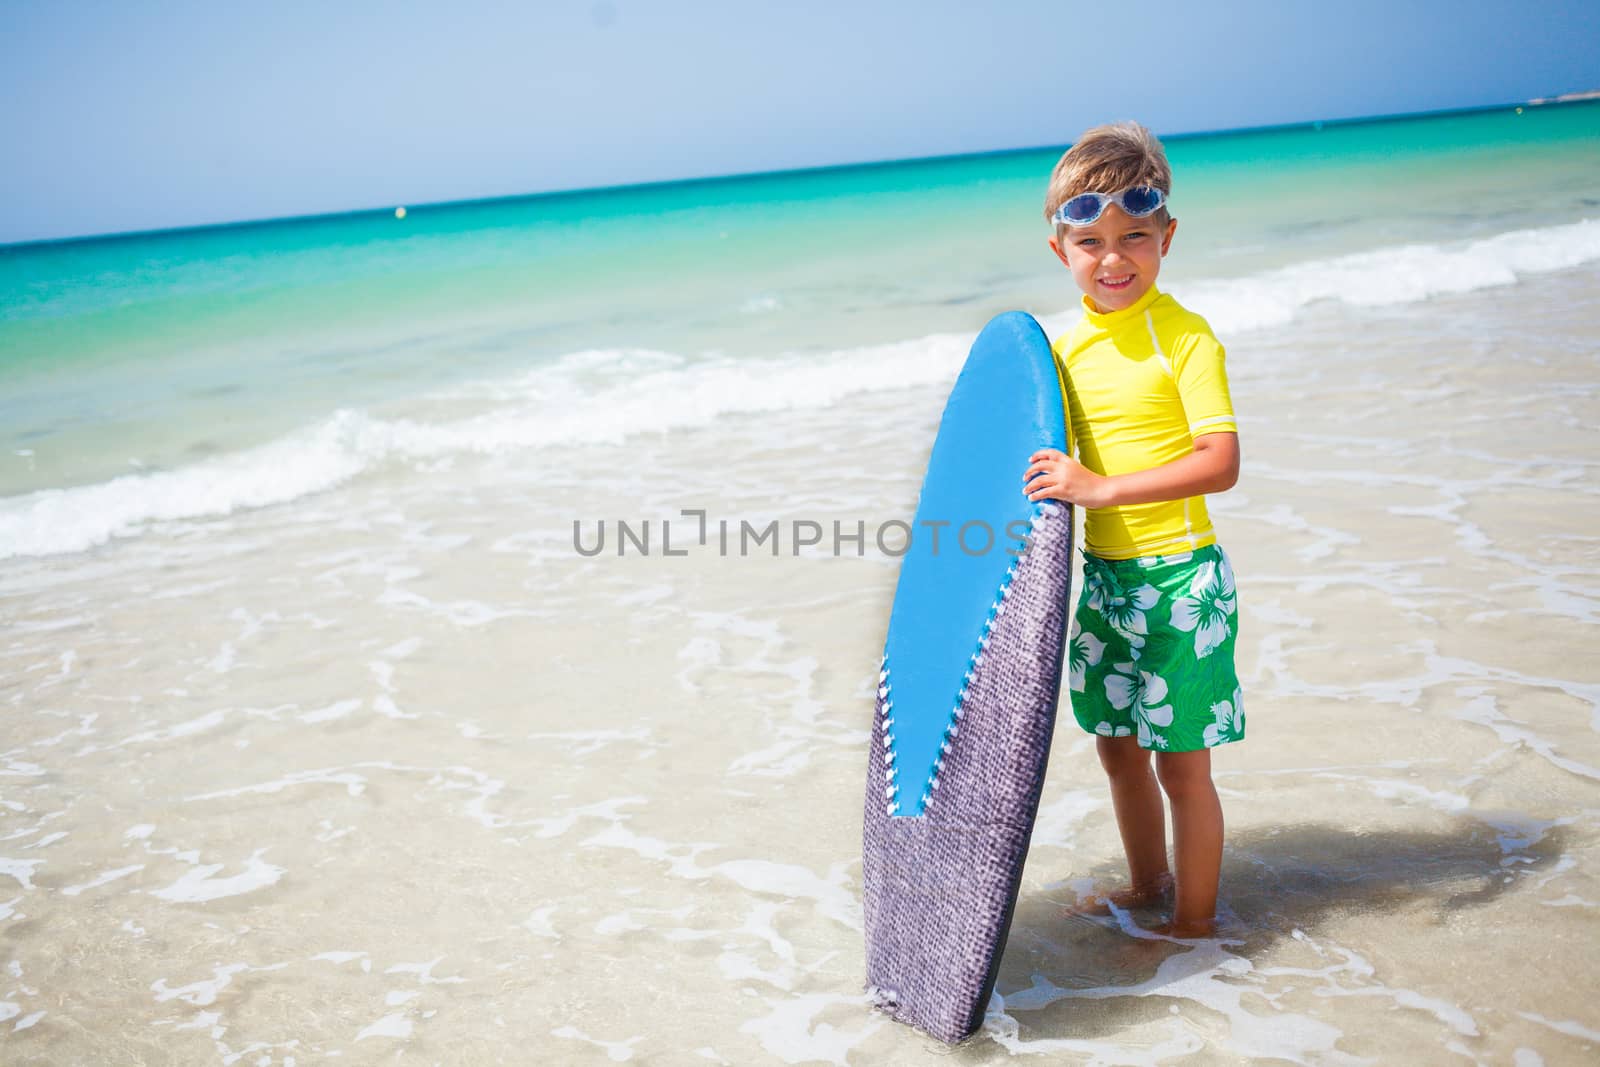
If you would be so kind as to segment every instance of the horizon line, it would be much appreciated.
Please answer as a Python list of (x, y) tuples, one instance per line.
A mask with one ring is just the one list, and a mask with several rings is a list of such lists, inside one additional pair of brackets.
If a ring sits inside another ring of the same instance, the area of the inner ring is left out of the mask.
[[(398, 205), (391, 204), (297, 214), (212, 222), (140, 230), (114, 231), (0, 243), (0, 253), (42, 246), (136, 239), (211, 230), (244, 229), (294, 223), (323, 222), (376, 214), (392, 215), (401, 206), (407, 213), (530, 200), (554, 199), (686, 186), (722, 184), (753, 179), (847, 171), (1026, 154), (1065, 149), (1071, 142), (825, 164), (780, 169), (726, 173), (597, 186), (573, 187)], [(1318, 129), (1490, 112), (1510, 108), (1562, 106), (1600, 101), (1600, 88), (1590, 90), (1487, 105), (1380, 114), (1157, 134), (1163, 142), (1259, 134), (1306, 128)]]

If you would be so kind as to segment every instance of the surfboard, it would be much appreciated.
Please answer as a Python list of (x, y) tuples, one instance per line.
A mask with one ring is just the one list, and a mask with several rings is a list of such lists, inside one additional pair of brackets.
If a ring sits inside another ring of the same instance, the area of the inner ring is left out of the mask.
[(995, 318), (979, 334), (947, 401), (930, 458), (900, 570), (879, 672), (865, 794), (863, 837), (863, 896), (867, 989), (876, 1008), (952, 1045), (979, 1029), (997, 977), (1035, 819), (1056, 718), (1070, 590), (1073, 514), (1070, 504), (1028, 501), (1021, 482), (1031, 454), (1044, 446), (1069, 451), (1061, 378), (1043, 330), (1030, 315), (1011, 311)]

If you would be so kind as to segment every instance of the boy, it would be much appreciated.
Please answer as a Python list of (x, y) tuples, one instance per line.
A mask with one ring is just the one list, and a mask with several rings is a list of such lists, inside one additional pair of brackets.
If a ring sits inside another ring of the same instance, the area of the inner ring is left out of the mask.
[[(1023, 479), (1028, 498), (1064, 500), (1086, 508), (1083, 587), (1069, 648), (1069, 685), (1074, 716), (1096, 739), (1129, 867), (1131, 885), (1081, 903), (1078, 910), (1093, 913), (1175, 899), (1172, 916), (1157, 932), (1185, 939), (1213, 934), (1224, 821), (1210, 771), (1210, 748), (1245, 736), (1234, 658), (1237, 620), (1233, 575), (1208, 520), (1204, 494), (1229, 490), (1237, 480), (1240, 453), (1221, 347), (1206, 322), (1154, 287), (1177, 225), (1166, 206), (1172, 175), (1160, 142), (1140, 124), (1124, 123), (1090, 129), (1061, 157), (1051, 177), (1044, 212), (1055, 228), (1049, 244), (1083, 292), (1084, 319), (1052, 346), (1068, 384), (1067, 403), (1078, 459), (1047, 449), (1033, 455)], [(1168, 872), (1162, 790), (1172, 806), (1176, 879)]]

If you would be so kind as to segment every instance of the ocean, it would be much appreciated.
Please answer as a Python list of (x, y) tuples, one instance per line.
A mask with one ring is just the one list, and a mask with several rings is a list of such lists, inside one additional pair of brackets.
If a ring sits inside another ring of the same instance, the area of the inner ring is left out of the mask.
[[(1041, 208), (1057, 148), (983, 155), (0, 247), (0, 938), (0, 1058), (9, 1063), (144, 1063), (945, 1062), (944, 1046), (873, 1013), (862, 990), (859, 831), (872, 693), (898, 562), (872, 532), (910, 516), (943, 401), (975, 334), (993, 314), (1022, 308), (1059, 334), (1079, 313), (1070, 277), (1049, 252)], [(1218, 938), (1185, 944), (1142, 936), (1136, 917), (1066, 918), (1060, 907), (1125, 873), (1095, 747), (1063, 710), (1016, 918), (985, 1029), (955, 1056), (973, 1065), (1038, 1055), (1082, 1063), (1590, 1062), (1600, 1039), (1592, 945), (1600, 931), (1600, 627), (1600, 101), (1169, 138), (1177, 235), (1159, 285), (1208, 319), (1226, 345), (1245, 462), (1239, 486), (1210, 504), (1238, 574), (1247, 740), (1214, 753), (1228, 826)], [(743, 527), (778, 533), (751, 549)]]

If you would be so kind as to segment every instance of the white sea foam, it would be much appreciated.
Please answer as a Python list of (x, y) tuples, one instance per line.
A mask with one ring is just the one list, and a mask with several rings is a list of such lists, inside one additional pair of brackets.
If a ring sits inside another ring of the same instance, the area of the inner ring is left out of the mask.
[(495, 405), (480, 415), (436, 423), (407, 419), (386, 420), (343, 409), (318, 425), (261, 446), (171, 471), (126, 475), (90, 486), (44, 490), (0, 501), (0, 559), (80, 551), (135, 532), (153, 522), (218, 516), (286, 502), (334, 487), (388, 461), (426, 461), (459, 454), (500, 454), (550, 446), (615, 443), (635, 434), (703, 426), (724, 415), (821, 408), (853, 393), (946, 381), (956, 376), (970, 339), (957, 335), (936, 335), (911, 341), (832, 353), (822, 357), (790, 357), (766, 363), (720, 359), (692, 362), (670, 354), (633, 351), (582, 352), (509, 381), (485, 384), (477, 398)]
[(556, 910), (556, 905), (548, 905), (534, 911), (521, 925), (538, 937), (561, 941), (563, 937), (550, 922), (550, 917)]
[(116, 747), (154, 742), (162, 742), (186, 737), (209, 730), (223, 723), (227, 714), (226, 709), (218, 709), (197, 718), (180, 723), (167, 728), (142, 731), (127, 738), (111, 747)]
[[(77, 552), (140, 532), (153, 523), (220, 516), (288, 502), (330, 489), (386, 464), (404, 461), (425, 467), (461, 455), (501, 455), (560, 446), (616, 443), (635, 435), (703, 427), (723, 417), (825, 408), (852, 394), (944, 384), (955, 378), (971, 340), (967, 335), (937, 334), (902, 342), (760, 360), (717, 358), (691, 360), (675, 354), (632, 349), (578, 352), (525, 374), (455, 389), (435, 397), (446, 411), (459, 412), (464, 403), (486, 409), (466, 418), (378, 418), (361, 411), (341, 410), (320, 423), (257, 447), (169, 471), (130, 474), (84, 487), (43, 490), (0, 500), (0, 559)], [(1407, 245), (1309, 262), (1242, 278), (1193, 282), (1176, 294), (1226, 335), (1288, 322), (1308, 306), (1327, 301), (1369, 308), (1512, 285), (1527, 276), (1575, 267), (1600, 259), (1600, 220), (1587, 220), (1449, 245)], [(1064, 328), (1071, 315), (1045, 316), (1052, 329)]]
[[(1115, 1056), (1110, 1062), (1153, 1063), (1196, 1052), (1204, 1044), (1174, 1018), (1157, 1054), (1124, 1059), (1131, 1050), (1078, 1038), (1021, 1039), (1015, 1013), (1037, 1011), (1062, 1000), (1094, 1000), (1157, 995), (1172, 1000), (1192, 1002), (1230, 1021), (1227, 1033), (1218, 1037), (1219, 1050), (1240, 1057), (1270, 1057), (1302, 1062), (1356, 1062), (1338, 1052), (1335, 1044), (1343, 1035), (1336, 1027), (1277, 1006), (1282, 994), (1268, 987), (1263, 978), (1285, 972), (1257, 966), (1225, 949), (1223, 941), (1210, 940), (1163, 960), (1152, 977), (1141, 983), (1083, 988), (1061, 987), (1042, 974), (1033, 974), (1030, 986), (1002, 995), (997, 990), (989, 1006), (984, 1027), (989, 1036), (1013, 1053), (1086, 1055), (1095, 1058)], [(1296, 973), (1307, 978), (1354, 970), (1347, 964), (1316, 971), (1302, 970)], [(1118, 921), (1126, 933), (1146, 938), (1158, 938), (1134, 926), (1123, 912)], [(1253, 998), (1262, 998), (1278, 1010), (1264, 1015), (1245, 1004)]]
[(760, 860), (747, 859), (728, 861), (717, 865), (711, 870), (732, 880), (746, 890), (754, 893), (813, 900), (818, 912), (849, 928), (860, 929), (860, 901), (846, 885), (846, 863), (833, 863), (825, 880), (804, 866)]
[(1586, 1042), (1600, 1042), (1600, 1032), (1578, 1022), (1569, 1020), (1552, 1020), (1536, 1013), (1526, 1012), (1517, 1012), (1521, 1017), (1548, 1027)]
[(89, 889), (93, 889), (144, 869), (144, 864), (136, 864), (108, 871), (87, 882), (65, 887), (60, 891), (65, 895), (75, 896)]
[(204, 903), (212, 900), (249, 893), (275, 885), (284, 873), (286, 869), (263, 861), (260, 857), (267, 850), (259, 849), (245, 861), (245, 870), (237, 874), (220, 878), (214, 876), (225, 868), (223, 863), (199, 865), (168, 886), (151, 891), (152, 895), (178, 903)]
[(0, 877), (8, 877), (14, 880), (24, 888), (31, 890), (36, 888), (31, 881), (35, 868), (45, 863), (45, 860), (25, 860), (0, 857)]
[(1267, 273), (1235, 279), (1195, 282), (1176, 294), (1186, 305), (1204, 314), (1218, 333), (1229, 334), (1288, 323), (1306, 306), (1325, 300), (1356, 306), (1392, 306), (1419, 302), (1441, 295), (1465, 293), (1512, 285), (1527, 276), (1569, 269), (1600, 258), (1600, 220), (1585, 219), (1571, 224), (1502, 233), (1493, 237), (1449, 245), (1405, 245), (1297, 264)]
[(325, 707), (308, 711), (298, 716), (301, 721), (308, 723), (315, 723), (335, 720), (343, 718), (357, 710), (362, 706), (362, 701), (358, 699), (347, 699), (338, 701)]
[(607, 1057), (614, 1062), (625, 1062), (632, 1059), (633, 1053), (631, 1046), (643, 1040), (645, 1035), (634, 1036), (622, 1041), (610, 1041), (594, 1038), (572, 1026), (568, 1025), (551, 1030), (553, 1036), (595, 1045), (606, 1053)]
[(859, 1009), (870, 1001), (866, 996), (831, 993), (809, 993), (779, 998), (760, 998), (772, 1009), (769, 1015), (746, 1021), (740, 1027), (741, 1032), (753, 1035), (768, 1053), (786, 1063), (823, 1062), (842, 1065), (848, 1064), (850, 1051), (882, 1027), (883, 1020), (869, 1016), (864, 1024), (851, 1029), (812, 1020), (827, 1009), (842, 1006)]
[(357, 951), (327, 951), (315, 955), (310, 958), (315, 961), (326, 961), (339, 964), (356, 960), (362, 960), (368, 953)]
[[(724, 941), (724, 950), (717, 960), (719, 970), (725, 979), (736, 982), (752, 979), (764, 982), (780, 990), (792, 991), (802, 968), (797, 957), (795, 946), (777, 931), (776, 921), (787, 905), (779, 901), (762, 900), (754, 902), (741, 928), (727, 932), (736, 935), (747, 935), (768, 948), (777, 965), (771, 969), (762, 968), (753, 956), (735, 950), (731, 943)], [(672, 931), (667, 935), (670, 939), (676, 933), (679, 937), (702, 936), (690, 931)], [(711, 931), (710, 936), (722, 938), (724, 931)]]
[(400, 1014), (389, 1014), (362, 1029), (356, 1036), (357, 1041), (374, 1037), (407, 1038), (412, 1034), (413, 1023)]
[(467, 980), (459, 976), (434, 977), (432, 973), (434, 967), (443, 962), (445, 957), (441, 956), (425, 962), (409, 962), (392, 965), (382, 973), (387, 974), (416, 974), (419, 984), (462, 984)]
[(643, 727), (626, 730), (611, 729), (601, 730), (544, 732), (527, 734), (528, 740), (550, 740), (563, 742), (568, 757), (576, 759), (589, 755), (613, 743), (620, 742), (649, 742), (650, 729)]
[(235, 974), (252, 970), (248, 964), (236, 963), (227, 965), (213, 965), (213, 978), (207, 980), (203, 979), (181, 987), (169, 987), (166, 978), (157, 979), (151, 986), (158, 1004), (174, 999), (196, 1006), (204, 1007), (214, 1003), (217, 998), (231, 983)]

